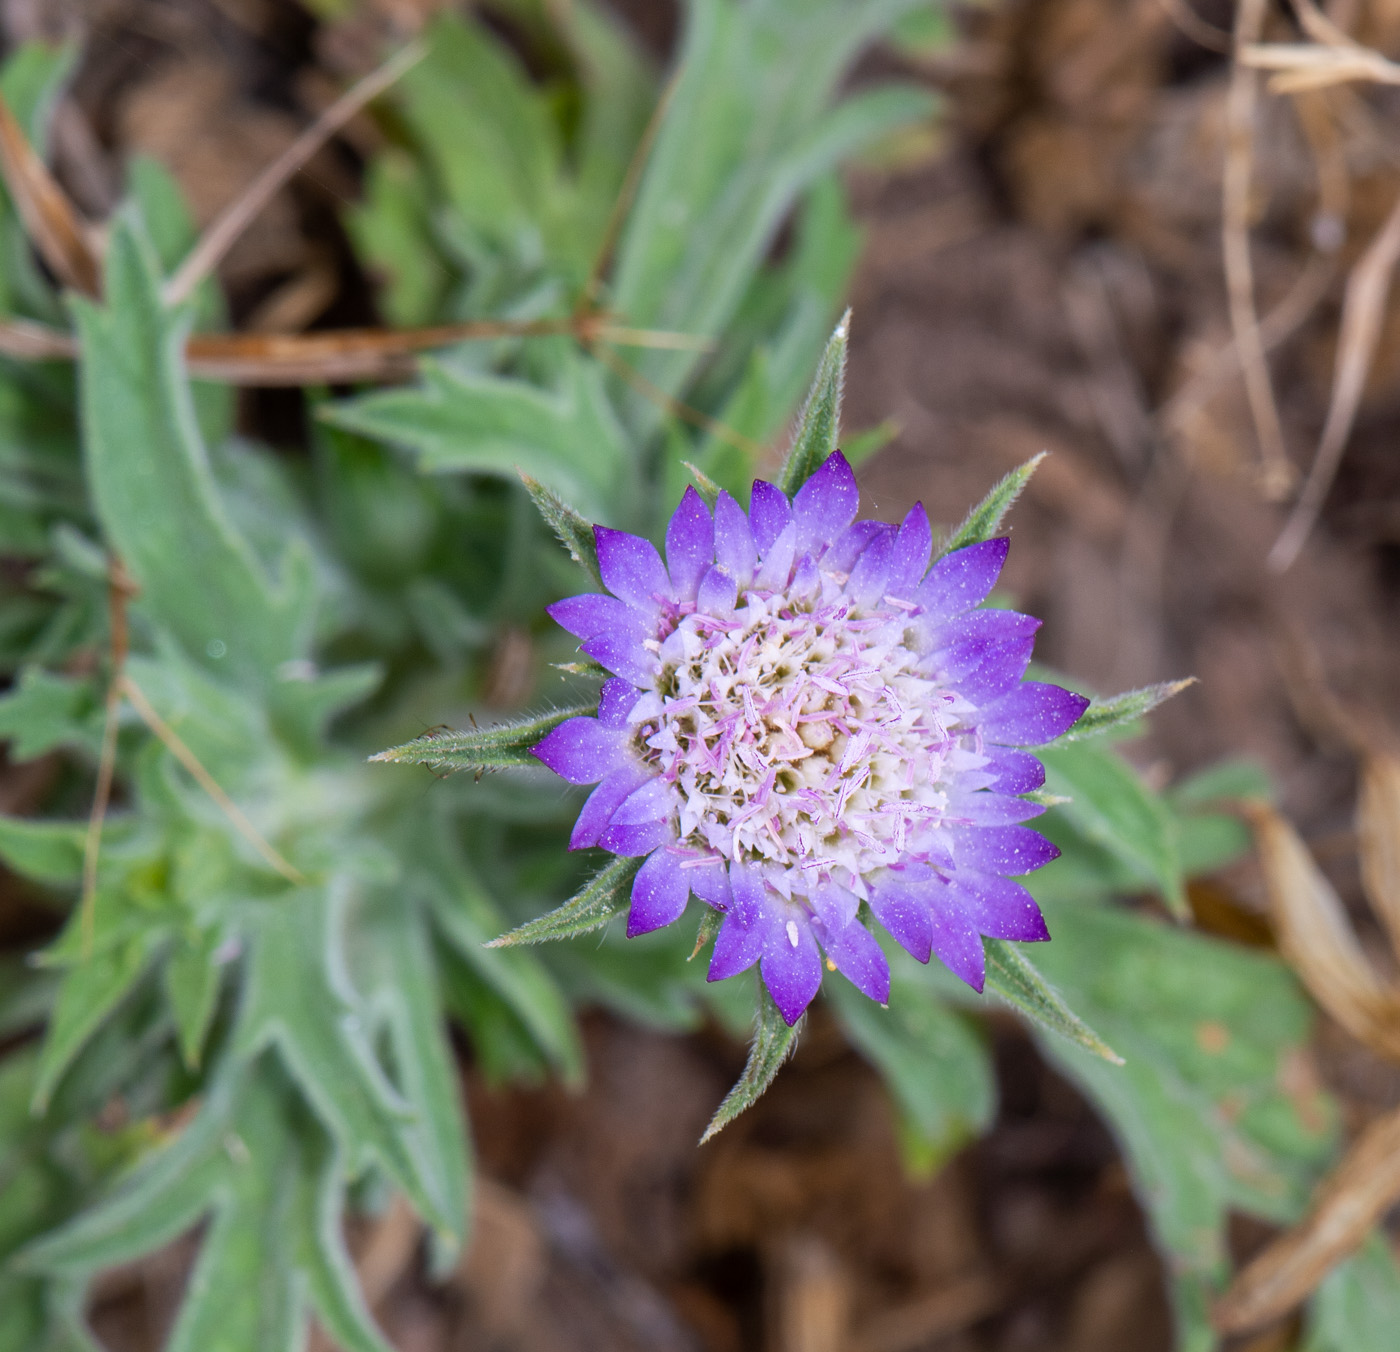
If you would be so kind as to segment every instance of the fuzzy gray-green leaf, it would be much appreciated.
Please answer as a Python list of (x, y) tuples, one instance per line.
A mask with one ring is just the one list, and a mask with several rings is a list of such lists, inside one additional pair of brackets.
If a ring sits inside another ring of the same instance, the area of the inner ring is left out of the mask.
[(530, 475), (522, 473), (520, 477), (541, 515), (578, 565), (585, 570), (592, 582), (600, 589), (604, 587), (599, 564), (593, 528), (581, 514), (550, 489)]
[(849, 329), (850, 313), (848, 309), (828, 342), (801, 414), (798, 429), (777, 484), (791, 498), (820, 466), (837, 448)]
[(1092, 699), (1088, 707), (1072, 727), (1052, 743), (1057, 746), (1126, 730), (1137, 720), (1194, 683), (1196, 678), (1190, 677), (1177, 681), (1163, 682), (1121, 693), (1113, 697)]
[(985, 497), (967, 515), (948, 540), (940, 545), (936, 552), (939, 557), (956, 550), (991, 539), (996, 535), (1006, 514), (1014, 504), (1047, 452), (1041, 452), (1002, 478)]
[(1041, 1025), (1057, 1033), (1111, 1063), (1122, 1064), (1122, 1059), (1081, 1019), (1071, 1010), (1060, 995), (1041, 975), (1019, 950), (1006, 941), (988, 938), (984, 943), (986, 958), (986, 988)]
[(517, 721), (485, 729), (428, 733), (406, 744), (377, 753), (369, 759), (375, 761), (426, 765), (437, 771), (490, 770), (539, 766), (531, 751), (546, 735), (571, 718), (595, 714), (597, 705), (577, 705), (535, 718)]
[(786, 1023), (766, 987), (758, 981), (759, 998), (756, 1027), (748, 1058), (741, 1077), (722, 1102), (700, 1139), (701, 1145), (708, 1141), (762, 1096), (794, 1049), (803, 1023), (801, 1018), (791, 1027)]
[(643, 862), (640, 858), (618, 857), (601, 870), (579, 893), (554, 911), (521, 925), (486, 946), (492, 948), (509, 947), (577, 936), (599, 929), (629, 903), (632, 884)]

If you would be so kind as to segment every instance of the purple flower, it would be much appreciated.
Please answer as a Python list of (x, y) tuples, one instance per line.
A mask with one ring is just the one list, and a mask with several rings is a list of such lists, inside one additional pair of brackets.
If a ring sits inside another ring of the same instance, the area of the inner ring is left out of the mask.
[(1000, 538), (949, 553), (929, 569), (933, 535), (923, 507), (915, 506), (900, 527), (855, 519), (859, 494), (848, 462), (837, 452), (789, 500), (776, 486), (756, 481), (748, 514), (723, 492), (712, 514), (691, 488), (667, 526), (665, 563), (648, 540), (595, 527), (600, 569), (610, 595), (578, 595), (549, 610), (609, 672), (596, 717), (571, 718), (534, 748), (541, 761), (573, 784), (597, 783), (574, 827), (570, 848), (599, 846), (618, 855), (644, 857), (632, 890), (627, 934), (636, 936), (677, 921), (692, 894), (723, 914), (708, 975), (718, 981), (758, 964), (763, 979), (789, 1025), (801, 1015), (821, 984), (822, 959), (881, 1004), (889, 997), (889, 965), (862, 919), (862, 906), (921, 963), (934, 954), (979, 992), (984, 978), (982, 935), (1029, 941), (1049, 938), (1036, 902), (1012, 877), (1040, 868), (1059, 851), (1022, 823), (1043, 809), (1019, 796), (1042, 786), (1045, 770), (1024, 748), (1051, 740), (1075, 723), (1088, 701), (1053, 685), (1022, 680), (1039, 622), (1008, 610), (978, 609), (998, 577), (1009, 543)]

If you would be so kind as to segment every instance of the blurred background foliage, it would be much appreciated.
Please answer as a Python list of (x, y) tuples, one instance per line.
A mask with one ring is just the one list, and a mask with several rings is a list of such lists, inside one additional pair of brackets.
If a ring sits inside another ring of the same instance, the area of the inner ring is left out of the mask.
[[(695, 472), (740, 496), (774, 461), (849, 290), (860, 247), (842, 167), (900, 155), (940, 117), (929, 92), (889, 68), (946, 50), (947, 16), (919, 0), (690, 0), (669, 66), (603, 5), (502, 0), (480, 12), (442, 13), (421, 31), (424, 55), (374, 106), (361, 193), (341, 220), (384, 327), (496, 324), (492, 337), (441, 345), (403, 381), (378, 388), (306, 379), (304, 445), (290, 450), (249, 437), (227, 386), (189, 376), (185, 336), (227, 329), (230, 309), (212, 278), (175, 306), (163, 288), (198, 236), (192, 204), (157, 158), (133, 156), (102, 238), (101, 295), (66, 295), (38, 257), (14, 196), (0, 203), (0, 310), (77, 336), (78, 361), (0, 359), (0, 664), (9, 683), (0, 711), (11, 764), (43, 766), (31, 810), (0, 817), (0, 851), (37, 919), (4, 950), (0, 997), (0, 1352), (92, 1347), (85, 1315), (99, 1275), (197, 1231), (198, 1249), (166, 1346), (235, 1352), (306, 1346), (310, 1318), (344, 1349), (384, 1349), (346, 1234), (406, 1203), (426, 1229), (429, 1270), (448, 1274), (472, 1226), (475, 1173), (458, 1065), (496, 1084), (582, 1083), (588, 1072), (579, 1012), (600, 1009), (653, 1030), (751, 1032), (753, 989), (706, 986), (687, 933), (495, 951), (485, 941), (568, 897), (588, 870), (563, 849), (577, 805), (543, 772), (440, 779), (364, 757), (425, 727), (578, 702), (596, 688), (542, 608), (583, 583), (517, 481), (523, 469), (594, 520), (653, 535)], [(1310, 1037), (1311, 1009), (1279, 957), (1180, 924), (1189, 883), (1240, 856), (1248, 836), (1222, 803), (1272, 794), (1251, 764), (1230, 762), (1163, 789), (1099, 738), (1047, 753), (1059, 861), (1031, 881), (1056, 938), (1032, 955), (1072, 1008), (1125, 1059), (1120, 1068), (1047, 1031), (1036, 1046), (1113, 1130), (1168, 1275), (1177, 1348), (1213, 1347), (1208, 1305), (1231, 1271), (1229, 1217), (1291, 1223), (1341, 1146), (1337, 1106), (1317, 1084), (1288, 1075)], [(887, 1086), (909, 1175), (927, 1179), (994, 1122), (999, 1106), (985, 1001), (895, 952), (891, 1007), (874, 1007), (830, 977), (826, 1013)], [(1400, 1282), (1379, 1238), (1326, 1279), (1305, 1325), (1311, 1349), (1386, 1347)], [(0, 91), (33, 146), (45, 149), (79, 50), (35, 41), (6, 56)], [(841, 444), (856, 462), (887, 438), (881, 427), (846, 427)], [(88, 817), (106, 766), (115, 772), (100, 835)], [(344, 18), (351, 5), (321, 0), (322, 18)]]

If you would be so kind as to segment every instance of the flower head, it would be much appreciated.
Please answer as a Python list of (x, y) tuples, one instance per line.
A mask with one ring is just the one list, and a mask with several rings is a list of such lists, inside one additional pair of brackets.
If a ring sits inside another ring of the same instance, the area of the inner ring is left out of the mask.
[(708, 975), (718, 981), (759, 963), (761, 976), (789, 1025), (801, 1015), (821, 984), (822, 957), (877, 1002), (889, 998), (889, 970), (883, 951), (863, 923), (862, 907), (922, 963), (934, 955), (979, 992), (984, 982), (982, 935), (1026, 941), (1049, 938), (1036, 903), (1011, 877), (1039, 868), (1059, 851), (1021, 823), (1043, 810), (1021, 796), (1044, 784), (1044, 768), (1023, 748), (1052, 740), (1076, 721), (1088, 701), (1056, 686), (1022, 680), (1038, 621), (1004, 609), (977, 609), (997, 580), (1008, 541), (992, 540), (950, 553), (929, 568), (933, 534), (921, 505), (899, 527), (855, 519), (859, 498), (849, 463), (837, 452), (789, 499), (771, 483), (755, 482), (748, 513), (722, 492), (712, 514), (691, 488), (668, 524), (665, 562), (646, 539), (595, 527), (604, 593), (572, 597), (549, 610), (609, 672), (596, 717), (571, 718), (534, 748), (539, 759), (573, 784), (598, 783), (574, 826), (571, 848), (599, 846), (618, 855), (645, 856), (632, 888), (628, 934), (643, 934), (678, 920), (692, 894), (723, 914)]

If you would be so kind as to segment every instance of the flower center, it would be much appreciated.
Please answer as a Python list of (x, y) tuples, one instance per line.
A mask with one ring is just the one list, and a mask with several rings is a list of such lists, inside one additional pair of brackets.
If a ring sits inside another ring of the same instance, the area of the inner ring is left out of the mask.
[(863, 895), (863, 876), (918, 848), (935, 831), (946, 807), (945, 763), (959, 742), (964, 701), (915, 670), (920, 656), (904, 643), (906, 618), (895, 610), (856, 611), (839, 593), (828, 605), (750, 591), (732, 615), (686, 614), (661, 646), (663, 668), (652, 697), (641, 700), (633, 714), (639, 753), (676, 789), (680, 844), (764, 868), (781, 891), (805, 891), (831, 876)]

